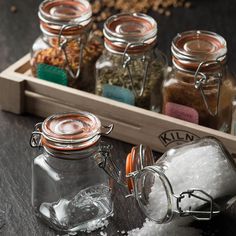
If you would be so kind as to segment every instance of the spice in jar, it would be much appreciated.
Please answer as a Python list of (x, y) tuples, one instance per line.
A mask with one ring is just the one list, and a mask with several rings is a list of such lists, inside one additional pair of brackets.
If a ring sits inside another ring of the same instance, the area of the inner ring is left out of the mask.
[(206, 31), (189, 31), (177, 35), (172, 42), (173, 70), (163, 82), (163, 106), (162, 110), (164, 114), (187, 121), (220, 130), (229, 133), (231, 125), (232, 109), (233, 91), (234, 85), (233, 80), (228, 71), (226, 65), (226, 57), (227, 49), (225, 40), (220, 35)]
[[(43, 34), (34, 43), (31, 56), (31, 66), (33, 75), (39, 78), (65, 85), (67, 85), (78, 88), (84, 87), (81, 74), (83, 74), (82, 70), (85, 70), (87, 65), (90, 69), (92, 67), (103, 49), (101, 40), (96, 37), (91, 36), (90, 32), (92, 23), (91, 17), (92, 15), (91, 5), (86, 0), (64, 1), (55, 0), (51, 1), (46, 0), (40, 4), (39, 9), (40, 27)], [(92, 85), (94, 88), (94, 76), (93, 78)], [(85, 83), (89, 80), (84, 79)]]
[(166, 63), (165, 58), (161, 52), (155, 47), (156, 43), (157, 25), (154, 19), (144, 14), (119, 14), (111, 17), (107, 20), (104, 26), (105, 46), (105, 50), (96, 63), (96, 94), (113, 99), (118, 101), (148, 109), (159, 111), (161, 102), (161, 94), (160, 90)]

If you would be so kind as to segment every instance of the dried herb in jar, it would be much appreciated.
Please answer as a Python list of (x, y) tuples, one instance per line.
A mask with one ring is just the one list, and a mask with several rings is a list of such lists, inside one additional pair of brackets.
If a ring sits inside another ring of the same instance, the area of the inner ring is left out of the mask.
[[(151, 104), (155, 103), (155, 99), (161, 101), (160, 95), (154, 93), (161, 88), (162, 79), (163, 75), (163, 65), (161, 62), (153, 60), (149, 58), (147, 63), (149, 63), (146, 82), (144, 88), (143, 94), (139, 96), (143, 83), (143, 79), (145, 68), (144, 62), (140, 59), (133, 60), (130, 65), (133, 82), (133, 86), (127, 69), (122, 67), (123, 60), (121, 56), (117, 55), (107, 55), (112, 62), (112, 66), (105, 67), (97, 72), (96, 94), (104, 97), (104, 85), (116, 86), (120, 88), (127, 89), (131, 97), (127, 102), (127, 103), (143, 108), (147, 109), (151, 109)], [(116, 100), (120, 101), (119, 100), (119, 95), (118, 96)], [(119, 90), (121, 94), (123, 90)]]
[(96, 63), (96, 94), (125, 103), (138, 106), (143, 108), (155, 110), (159, 112), (161, 105), (161, 85), (166, 65), (166, 60), (162, 53), (156, 49), (157, 27), (157, 23), (153, 18), (145, 14), (137, 13), (134, 14), (124, 13), (112, 16), (108, 18), (104, 25), (104, 35), (105, 49), (103, 53)]

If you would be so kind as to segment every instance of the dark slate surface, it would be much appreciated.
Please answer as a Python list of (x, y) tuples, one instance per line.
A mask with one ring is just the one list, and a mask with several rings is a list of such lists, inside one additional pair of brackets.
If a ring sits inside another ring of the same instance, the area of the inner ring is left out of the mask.
[[(39, 235), (48, 236), (58, 235), (42, 223), (35, 217), (30, 204), (31, 186), (31, 161), (39, 152), (30, 148), (28, 144), (29, 138), (34, 125), (42, 119), (27, 115), (20, 116), (0, 111), (0, 210), (0, 235), (12, 236), (17, 235), (28, 236)], [(217, 0), (192, 0), (193, 6), (190, 10), (178, 9), (174, 9), (170, 17), (160, 16), (153, 16), (157, 19), (159, 26), (159, 48), (163, 51), (170, 57), (170, 51), (169, 49), (172, 38), (179, 32), (192, 29), (198, 29), (211, 30), (222, 34), (228, 42), (229, 53), (229, 63), (231, 70), (236, 71), (236, 0), (230, 0), (223, 1)], [(36, 0), (2, 0), (0, 4), (0, 70), (2, 70), (28, 52), (32, 43), (39, 33), (37, 14), (37, 6), (42, 1)], [(128, 230), (142, 225), (143, 218), (142, 214), (138, 211), (135, 201), (131, 199), (125, 200), (124, 195), (128, 192), (116, 185), (114, 190), (115, 200), (115, 216), (110, 220), (110, 224), (106, 230), (108, 236), (119, 235), (118, 230)], [(220, 215), (210, 222), (199, 223), (195, 223), (195, 227), (203, 229), (202, 235), (232, 236), (236, 234), (236, 211), (234, 206), (229, 213)], [(131, 146), (116, 140), (109, 139), (116, 149), (116, 159), (120, 164), (124, 166), (124, 158)], [(17, 6), (17, 12), (13, 14), (10, 10), (11, 5)], [(100, 235), (98, 231), (89, 235)], [(86, 235), (82, 233), (78, 235)]]

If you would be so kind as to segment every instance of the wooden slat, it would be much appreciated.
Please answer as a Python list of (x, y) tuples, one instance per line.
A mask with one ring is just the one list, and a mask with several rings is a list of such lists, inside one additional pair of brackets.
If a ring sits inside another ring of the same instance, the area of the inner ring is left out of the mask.
[(5, 70), (4, 71), (3, 73), (8, 74), (10, 72), (17, 72), (21, 74), (23, 74), (28, 70), (29, 70), (30, 63), (29, 62), (30, 58), (30, 54), (29, 53), (27, 54), (16, 62), (10, 66)]
[(1, 109), (4, 110), (12, 112), (17, 114), (21, 114), (24, 110), (24, 88), (25, 82), (24, 78), (21, 78), (9, 76), (6, 74), (2, 74), (1, 72), (0, 77), (0, 101)]
[[(115, 123), (115, 128), (112, 137), (135, 144), (140, 143), (147, 144), (157, 151), (163, 152), (180, 142), (190, 141), (192, 139), (205, 136), (214, 136), (221, 140), (231, 152), (236, 153), (236, 137), (228, 134), (204, 127), (163, 115), (115, 101), (71, 88), (31, 77), (28, 73), (27, 62), (27, 56), (18, 62), (9, 69), (2, 73), (2, 78), (10, 79), (8, 78), (18, 78), (14, 80), (17, 83), (24, 81), (24, 95), (18, 93), (16, 97), (20, 98), (25, 97), (25, 111), (44, 117), (54, 113), (81, 110), (89, 111), (99, 116), (104, 124)], [(8, 103), (14, 103), (11, 99)]]

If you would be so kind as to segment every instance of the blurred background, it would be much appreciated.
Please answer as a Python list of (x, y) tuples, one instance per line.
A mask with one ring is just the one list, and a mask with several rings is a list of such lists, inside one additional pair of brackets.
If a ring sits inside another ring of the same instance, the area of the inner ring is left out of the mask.
[[(147, 13), (154, 17), (157, 20), (159, 28), (158, 37), (158, 46), (168, 57), (170, 62), (170, 47), (173, 37), (179, 32), (196, 29), (208, 30), (216, 32), (224, 37), (228, 44), (228, 63), (232, 71), (236, 72), (236, 0), (187, 0), (188, 4), (181, 7), (173, 7), (164, 12), (162, 10), (156, 11), (149, 10)], [(21, 1), (17, 0), (2, 0), (0, 3), (0, 50), (1, 54), (0, 61), (0, 69), (1, 71), (27, 53), (28, 53), (34, 41), (40, 33), (38, 15), (37, 17), (38, 6), (42, 0), (25, 0)], [(146, 0), (141, 1), (136, 0), (137, 4), (147, 6), (150, 1)], [(100, 26), (102, 25), (102, 21), (100, 18)], [(164, 3), (169, 1), (160, 1)], [(95, 2), (99, 2), (99, 0), (95, 0)], [(105, 1), (103, 2), (109, 2), (109, 0)]]

